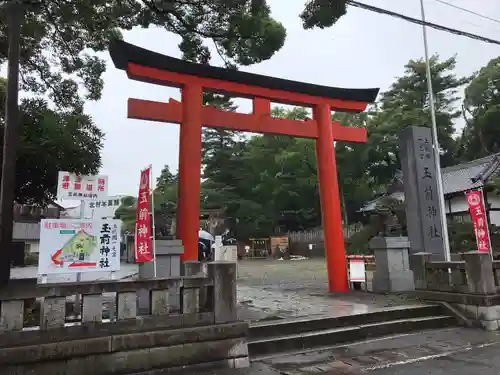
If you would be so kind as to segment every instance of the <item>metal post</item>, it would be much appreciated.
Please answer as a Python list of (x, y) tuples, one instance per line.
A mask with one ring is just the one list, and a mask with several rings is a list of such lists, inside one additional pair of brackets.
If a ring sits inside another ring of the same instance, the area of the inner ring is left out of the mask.
[[(74, 310), (77, 315), (81, 313), (81, 295), (76, 293), (75, 297), (75, 301)], [(84, 215), (84, 211), (85, 201), (81, 200), (83, 201), (80, 201), (79, 215), (80, 219), (85, 219)], [(81, 282), (81, 272), (76, 273), (76, 282), (79, 283)]]
[(4, 4), (7, 13), (8, 23), (8, 74), (6, 100), (6, 108), (3, 145), (3, 153), (0, 194), (0, 286), (8, 284), (10, 277), (10, 271), (12, 244), (13, 218), (13, 209), (15, 185), (15, 168), (17, 156), (17, 143), (19, 135), (19, 113), (18, 102), (19, 60), (21, 32), (21, 25), (23, 21), (23, 11), (22, 6), (18, 1)]
[(155, 229), (155, 212), (154, 195), (153, 178), (152, 169), (152, 165), (150, 165), (149, 167), (150, 185), (149, 183), (151, 198), (151, 209), (152, 231), (152, 240), (153, 262), (153, 266), (154, 278), (158, 277), (157, 276), (157, 265), (155, 237), (156, 234)]
[(433, 148), (435, 159), (435, 165), (437, 176), (437, 186), (442, 224), (442, 234), (445, 253), (445, 260), (450, 262), (450, 248), (444, 197), (444, 193), (440, 161), (440, 157), (438, 137), (435, 108), (435, 104), (432, 83), (432, 77), (431, 73), (428, 49), (427, 34), (425, 23), (426, 22), (424, 5), (424, 1), (420, 0), (422, 20), (424, 22), (423, 26), (423, 37), (426, 66), (426, 72), (428, 88), (429, 102), (431, 113)]

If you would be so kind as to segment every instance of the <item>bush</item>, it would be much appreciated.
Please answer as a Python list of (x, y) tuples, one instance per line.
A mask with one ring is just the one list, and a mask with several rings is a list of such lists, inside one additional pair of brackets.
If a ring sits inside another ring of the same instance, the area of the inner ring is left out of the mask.
[(34, 266), (38, 265), (39, 255), (38, 253), (25, 253), (25, 266)]

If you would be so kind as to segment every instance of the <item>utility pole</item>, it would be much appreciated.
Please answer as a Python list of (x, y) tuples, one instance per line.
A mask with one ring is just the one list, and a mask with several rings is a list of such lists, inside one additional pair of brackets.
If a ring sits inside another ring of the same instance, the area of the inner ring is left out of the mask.
[(423, 21), (423, 37), (426, 67), (426, 72), (428, 88), (429, 103), (431, 114), (431, 126), (433, 142), (433, 148), (435, 159), (435, 165), (437, 177), (437, 186), (439, 201), (439, 205), (441, 209), (442, 232), (443, 244), (445, 252), (445, 260), (450, 262), (450, 246), (449, 242), (444, 194), (440, 161), (440, 152), (438, 138), (437, 126), (435, 110), (435, 103), (432, 84), (432, 79), (428, 49), (427, 33), (425, 23), (426, 21), (424, 5), (424, 1), (420, 0), (422, 21)]
[(7, 16), (8, 32), (8, 68), (5, 123), (3, 137), (3, 154), (0, 193), (0, 287), (8, 284), (10, 277), (11, 256), (12, 248), (13, 214), (13, 209), (16, 172), (17, 146), (19, 134), (19, 125), (20, 120), (18, 104), (19, 78), (19, 64), (21, 29), (21, 25), (23, 21), (23, 7), (20, 0), (12, 0), (8, 2), (4, 1), (0, 5), (5, 11)]

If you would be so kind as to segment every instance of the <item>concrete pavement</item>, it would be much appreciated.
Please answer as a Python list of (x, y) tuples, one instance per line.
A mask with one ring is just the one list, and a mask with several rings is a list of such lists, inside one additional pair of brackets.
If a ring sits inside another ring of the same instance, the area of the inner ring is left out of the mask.
[(423, 361), (419, 361), (389, 368), (380, 369), (372, 372), (375, 375), (424, 375), (428, 374), (437, 375), (446, 375), (450, 374), (457, 375), (469, 375), (473, 374), (490, 375), (496, 375), (500, 374), (500, 344), (496, 343), (494, 344), (470, 349), (448, 355), (430, 359)]
[[(296, 353), (268, 358), (261, 361), (265, 365), (274, 370), (280, 371), (284, 375), (305, 375), (322, 373), (333, 374), (341, 373), (354, 374), (373, 372), (377, 374), (396, 374), (406, 369), (411, 369), (420, 364), (422, 368), (432, 369), (442, 363), (438, 360), (446, 357), (457, 358), (470, 356), (469, 352), (478, 353), (483, 351), (490, 347), (500, 347), (500, 333), (494, 332), (486, 332), (479, 329), (449, 328), (375, 339), (337, 347), (300, 353)], [(500, 367), (498, 367), (496, 374), (500, 373)], [(500, 360), (497, 361), (500, 366)]]
[(422, 375), (426, 374), (439, 375), (451, 374), (464, 375), (478, 374), (485, 375), (500, 375), (500, 333), (489, 333), (479, 330), (460, 328), (453, 328), (401, 335), (387, 338), (370, 340), (359, 343), (316, 351), (283, 355), (253, 363), (249, 369), (229, 369), (208, 371), (178, 370), (173, 374), (190, 375), (194, 373), (198, 375), (353, 375), (365, 374), (384, 375)]

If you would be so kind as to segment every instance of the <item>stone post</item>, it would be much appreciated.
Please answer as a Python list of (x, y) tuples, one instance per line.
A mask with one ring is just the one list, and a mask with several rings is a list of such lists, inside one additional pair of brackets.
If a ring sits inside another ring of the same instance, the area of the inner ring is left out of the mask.
[(414, 290), (414, 284), (413, 273), (409, 267), (409, 253), (410, 244), (407, 237), (375, 237), (369, 242), (369, 246), (374, 252), (376, 269), (372, 281), (373, 287), (373, 291), (377, 293), (396, 292), (409, 291)]
[[(199, 312), (200, 304), (200, 295), (202, 294), (200, 289), (188, 289), (183, 291), (183, 310), (182, 308), (183, 313), (194, 313)], [(183, 276), (190, 276), (203, 275), (203, 266), (201, 262), (197, 261), (188, 261), (183, 264)]]
[(427, 278), (426, 263), (431, 261), (432, 255), (431, 253), (420, 252), (415, 254), (411, 255), (410, 260), (410, 268), (413, 272), (415, 289), (427, 290)]
[(213, 291), (210, 296), (215, 318), (215, 323), (222, 323), (233, 322), (237, 320), (237, 301), (236, 278), (236, 263), (232, 262), (212, 262), (208, 264), (208, 277), (212, 279), (214, 284)]
[(470, 293), (485, 294), (492, 294), (496, 293), (496, 289), (493, 271), (493, 265), (490, 253), (484, 253), (473, 251), (462, 254), (465, 262), (468, 288)]
[[(156, 240), (156, 275), (158, 278), (175, 277), (180, 277), (181, 273), (180, 257), (183, 252), (182, 242), (179, 240)], [(150, 312), (150, 291), (146, 290), (141, 290), (137, 292), (138, 298), (138, 311), (140, 315), (148, 315)], [(168, 302), (170, 310), (175, 311), (180, 310), (180, 291), (176, 288), (168, 291)], [(154, 278), (154, 262), (141, 263), (139, 266), (139, 279), (147, 279)]]

